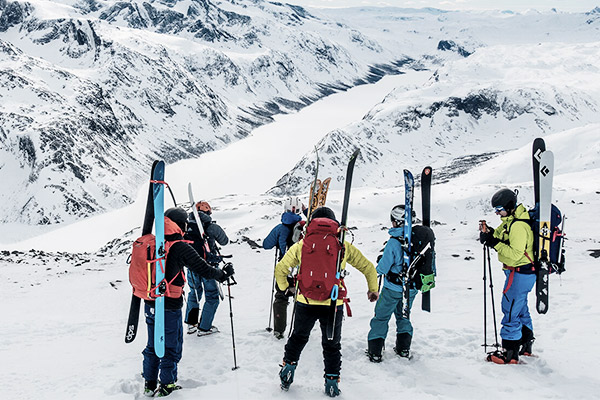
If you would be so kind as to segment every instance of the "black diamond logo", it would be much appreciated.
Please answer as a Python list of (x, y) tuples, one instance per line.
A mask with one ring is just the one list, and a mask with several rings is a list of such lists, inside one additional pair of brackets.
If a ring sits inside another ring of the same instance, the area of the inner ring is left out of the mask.
[(550, 171), (547, 167), (548, 166), (543, 166), (540, 172), (541, 172), (541, 173), (545, 178), (547, 175)]

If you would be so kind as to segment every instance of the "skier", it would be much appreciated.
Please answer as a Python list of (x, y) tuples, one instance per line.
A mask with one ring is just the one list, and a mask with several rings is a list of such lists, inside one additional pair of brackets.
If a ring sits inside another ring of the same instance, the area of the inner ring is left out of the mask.
[[(187, 297), (187, 303), (185, 317), (185, 322), (188, 326), (187, 334), (197, 333), (198, 337), (218, 332), (218, 328), (212, 325), (220, 301), (218, 283), (213, 279), (202, 278), (189, 268), (187, 278), (190, 291)], [(185, 239), (193, 241), (192, 246), (209, 264), (216, 267), (222, 259), (218, 254), (217, 243), (223, 246), (228, 244), (229, 240), (226, 234), (220, 226), (211, 220), (212, 209), (208, 202), (200, 201), (195, 205), (207, 239), (202, 237), (192, 212), (188, 217), (189, 223)], [(206, 301), (198, 324), (199, 310), (199, 304), (204, 291)], [(205, 240), (207, 241), (210, 252), (205, 252)]]
[[(187, 267), (202, 277), (213, 279), (224, 282), (235, 273), (231, 264), (227, 264), (223, 270), (209, 266), (188, 243), (181, 241), (186, 230), (188, 216), (184, 209), (178, 208), (172, 208), (165, 211), (165, 237), (168, 253), (165, 265), (165, 279), (167, 283), (167, 291), (165, 295), (165, 355), (161, 358), (155, 355), (154, 342), (155, 301), (145, 300), (145, 317), (148, 330), (148, 340), (147, 345), (143, 352), (143, 376), (145, 380), (144, 395), (161, 397), (168, 396), (172, 391), (181, 388), (176, 385), (177, 377), (177, 365), (182, 355), (183, 329), (181, 309), (183, 305), (183, 267)], [(157, 389), (157, 382), (160, 377), (160, 385)], [(169, 294), (177, 291), (177, 295)]]
[[(279, 260), (281, 260), (289, 248), (300, 239), (300, 234), (303, 228), (301, 212), (306, 213), (307, 209), (298, 197), (292, 196), (287, 198), (284, 204), (284, 212), (281, 217), (281, 223), (274, 227), (268, 235), (263, 241), (263, 248), (268, 250), (276, 247), (279, 252)], [(275, 287), (276, 292), (274, 298), (273, 304), (274, 324), (274, 334), (277, 339), (283, 339), (286, 328), (287, 320), (287, 310), (289, 303), (289, 298), (293, 296), (292, 291), (281, 291), (277, 285)], [(289, 287), (294, 287), (294, 281), (291, 275), (288, 277)]]
[(490, 354), (487, 360), (500, 364), (516, 364), (520, 355), (531, 355), (534, 338), (532, 321), (528, 307), (527, 298), (536, 281), (535, 267), (532, 259), (533, 255), (533, 233), (528, 221), (529, 217), (527, 209), (521, 204), (517, 205), (517, 192), (504, 188), (495, 193), (490, 202), (502, 221), (501, 225), (495, 229), (488, 227), (487, 231), (480, 232), (480, 243), (495, 249), (498, 254), (499, 261), (503, 263), (503, 269), (506, 277), (501, 304), (503, 315), (501, 333), (503, 351)]
[[(341, 333), (343, 314), (343, 296), (339, 296), (335, 304), (337, 308), (335, 322), (332, 318), (334, 314), (330, 299), (320, 300), (311, 298), (309, 293), (303, 293), (299, 286), (296, 301), (295, 321), (292, 333), (285, 347), (282, 367), (279, 374), (282, 390), (287, 390), (293, 381), (295, 370), (302, 351), (309, 339), (310, 333), (316, 321), (320, 321), (324, 361), (325, 393), (332, 397), (339, 395), (338, 383), (340, 378), (341, 360)], [(311, 231), (311, 224), (318, 224), (320, 220), (330, 219), (339, 227), (333, 211), (326, 207), (320, 207), (315, 210), (311, 217), (307, 231), (307, 237), (292, 246), (276, 266), (275, 275), (280, 292), (293, 291), (287, 279), (291, 269), (299, 264), (302, 272), (303, 242), (308, 239)], [(378, 299), (377, 283), (377, 275), (373, 264), (355, 247), (346, 241), (341, 266), (343, 270), (347, 261), (364, 274), (368, 285), (367, 297), (372, 303)], [(333, 340), (329, 340), (327, 336), (328, 324), (333, 324)], [(344, 286), (339, 284), (339, 292), (345, 291)], [(322, 257), (331, 257), (326, 252)]]
[[(368, 334), (368, 349), (367, 353), (370, 361), (378, 363), (382, 361), (382, 355), (391, 315), (395, 314), (396, 324), (396, 345), (393, 350), (401, 357), (410, 358), (410, 350), (413, 334), (413, 327), (409, 318), (404, 318), (402, 313), (403, 303), (402, 271), (404, 250), (403, 241), (405, 214), (405, 205), (398, 205), (392, 208), (390, 215), (392, 226), (389, 230), (390, 238), (385, 247), (376, 269), (378, 274), (384, 276), (384, 283), (378, 300), (375, 306), (375, 314), (370, 323), (370, 330)], [(428, 226), (413, 225), (411, 239), (411, 259), (421, 252), (430, 245), (416, 264), (417, 272), (414, 278), (409, 282), (409, 308), (411, 307), (414, 299), (419, 290), (426, 292), (434, 287), (435, 258), (434, 247), (435, 238), (433, 231)], [(413, 210), (413, 220), (415, 215)]]

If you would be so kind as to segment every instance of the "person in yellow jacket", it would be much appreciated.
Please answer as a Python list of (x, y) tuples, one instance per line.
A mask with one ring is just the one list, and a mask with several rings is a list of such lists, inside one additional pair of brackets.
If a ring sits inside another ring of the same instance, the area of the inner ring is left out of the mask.
[[(292, 246), (275, 268), (275, 277), (280, 290), (285, 291), (294, 291), (295, 287), (290, 287), (287, 278), (290, 272), (296, 265), (300, 266), (298, 290), (296, 294), (295, 320), (290, 338), (286, 344), (282, 367), (280, 372), (281, 388), (287, 391), (293, 381), (295, 370), (302, 351), (309, 339), (309, 335), (317, 320), (321, 326), (325, 376), (325, 392), (330, 398), (341, 394), (338, 385), (341, 367), (341, 333), (343, 313), (343, 294), (345, 289), (341, 283), (338, 287), (340, 294), (337, 299), (336, 306), (332, 307), (330, 297), (318, 296), (317, 292), (322, 289), (323, 284), (311, 284), (301, 279), (304, 267), (306, 272), (317, 263), (314, 259), (315, 254), (324, 258), (330, 257), (337, 258), (337, 252), (327, 247), (327, 251), (305, 255), (306, 260), (313, 260), (311, 266), (302, 264), (303, 249), (311, 246), (304, 246), (305, 241), (310, 240), (311, 231), (319, 224), (323, 226), (332, 225), (330, 220), (335, 221), (333, 225), (336, 230), (339, 225), (332, 210), (326, 207), (320, 207), (313, 212), (307, 230), (307, 237)], [(368, 285), (367, 297), (372, 302), (376, 301), (378, 297), (377, 273), (373, 264), (354, 246), (345, 241), (341, 269), (344, 270), (347, 262), (364, 274)], [(335, 231), (318, 236), (315, 240), (325, 240), (329, 237), (336, 235)], [(328, 339), (327, 331), (333, 321), (333, 340)]]
[(501, 304), (503, 313), (501, 333), (503, 352), (490, 354), (488, 360), (500, 364), (513, 364), (518, 363), (519, 355), (531, 355), (534, 338), (532, 321), (528, 307), (527, 298), (536, 281), (536, 273), (533, 261), (533, 234), (529, 221), (530, 217), (526, 208), (521, 204), (517, 205), (517, 193), (509, 189), (502, 189), (492, 196), (491, 203), (502, 222), (500, 226), (495, 229), (488, 227), (487, 232), (480, 232), (480, 239), (481, 243), (497, 250), (499, 260), (503, 265), (503, 269), (506, 277)]

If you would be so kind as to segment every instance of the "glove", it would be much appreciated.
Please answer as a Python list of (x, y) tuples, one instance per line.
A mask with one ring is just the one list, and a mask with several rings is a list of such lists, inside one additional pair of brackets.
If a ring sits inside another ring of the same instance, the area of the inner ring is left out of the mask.
[(492, 247), (494, 247), (501, 241), (493, 236), (493, 231), (489, 231), (487, 232), (480, 232), (480, 237), (479, 239), (481, 243), (487, 246)]
[(285, 295), (288, 297), (292, 297), (296, 294), (295, 293), (296, 290), (294, 286), (288, 286), (288, 287), (285, 292)]
[(223, 272), (223, 276), (218, 281), (222, 283), (226, 281), (232, 276), (233, 276), (235, 272), (234, 271), (233, 264), (231, 263), (226, 263), (221, 271)]
[(420, 274), (421, 280), (422, 285), (420, 289), (422, 293), (425, 293), (435, 287), (435, 276), (434, 274), (426, 275)]
[(374, 302), (378, 300), (379, 296), (379, 293), (377, 292), (367, 292), (368, 299), (370, 302)]

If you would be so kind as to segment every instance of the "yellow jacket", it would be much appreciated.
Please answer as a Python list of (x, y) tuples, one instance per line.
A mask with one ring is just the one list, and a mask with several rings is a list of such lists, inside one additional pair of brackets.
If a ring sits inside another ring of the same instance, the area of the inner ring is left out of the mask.
[[(378, 292), (377, 275), (375, 267), (358, 249), (349, 242), (345, 242), (345, 250), (341, 266), (341, 270), (345, 269), (347, 262), (360, 271), (366, 278), (369, 292)], [(301, 240), (289, 249), (279, 263), (275, 266), (275, 277), (279, 288), (284, 292), (289, 286), (287, 276), (296, 265), (301, 265), (301, 257), (303, 240)], [(299, 292), (296, 300), (306, 304), (317, 305), (330, 305), (330, 300), (319, 301), (311, 299), (307, 299)], [(343, 300), (338, 298), (337, 303), (339, 305), (343, 304)]]
[(521, 203), (516, 209), (514, 215), (510, 215), (506, 217), (502, 217), (502, 223), (494, 232), (494, 236), (502, 241), (493, 247), (498, 253), (498, 260), (509, 267), (517, 267), (531, 263), (533, 259), (533, 233), (529, 223), (516, 221), (514, 219), (529, 220), (529, 213)]

